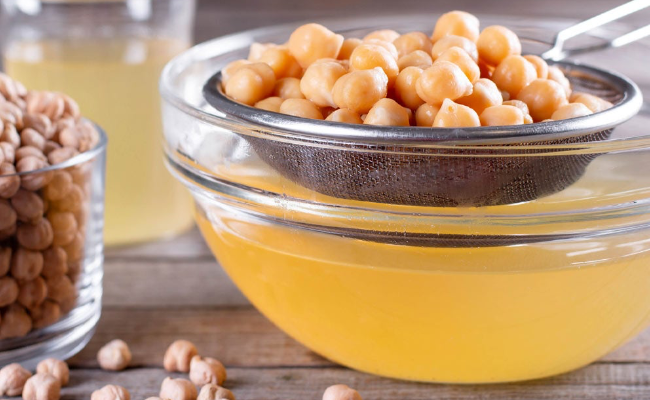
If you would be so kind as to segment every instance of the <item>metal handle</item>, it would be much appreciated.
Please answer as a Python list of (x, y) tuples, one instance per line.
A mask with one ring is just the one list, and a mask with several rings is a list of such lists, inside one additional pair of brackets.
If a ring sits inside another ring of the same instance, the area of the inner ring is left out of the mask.
[(617, 20), (650, 6), (650, 0), (632, 0), (615, 8), (598, 15), (562, 30), (556, 34), (552, 48), (542, 54), (542, 58), (553, 60), (560, 60), (573, 55), (609, 48), (620, 47), (641, 39), (650, 35), (650, 24), (604, 43), (593, 46), (568, 50), (563, 49), (565, 42), (570, 39), (601, 26)]

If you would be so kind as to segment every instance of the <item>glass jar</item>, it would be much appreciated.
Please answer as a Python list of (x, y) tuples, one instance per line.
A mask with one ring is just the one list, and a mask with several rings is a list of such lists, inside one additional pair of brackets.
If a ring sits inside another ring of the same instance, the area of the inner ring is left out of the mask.
[(115, 1), (83, 0), (70, 1), (34, 0), (2, 0), (5, 21), (1, 25), (5, 27), (3, 59), (6, 72), (32, 89), (57, 91), (65, 93), (77, 100), (84, 115), (104, 128), (110, 138), (107, 165), (105, 242), (110, 245), (143, 241), (180, 232), (191, 226), (190, 200), (165, 169), (160, 153), (160, 115), (157, 85), (159, 75), (166, 62), (190, 45), (194, 11), (194, 0), (119, 0)]

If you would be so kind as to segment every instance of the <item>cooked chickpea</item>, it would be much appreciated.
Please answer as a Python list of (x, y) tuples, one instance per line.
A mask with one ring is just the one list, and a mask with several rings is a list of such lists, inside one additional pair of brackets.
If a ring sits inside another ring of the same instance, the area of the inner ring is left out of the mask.
[(19, 286), (15, 279), (9, 276), (4, 276), (0, 278), (0, 307), (4, 307), (13, 303), (17, 300), (19, 293)]
[(254, 63), (243, 65), (237, 69), (227, 82), (225, 86), (225, 93), (231, 98), (244, 104), (251, 105), (267, 97), (272, 93), (276, 80), (274, 71), (271, 67), (264, 63)]
[(508, 92), (510, 98), (514, 98), (521, 90), (537, 78), (537, 72), (534, 66), (523, 57), (516, 55), (512, 55), (507, 57), (497, 66), (492, 75), (492, 79), (499, 89)]
[(290, 77), (277, 80), (273, 92), (273, 96), (278, 97), (282, 99), (295, 98), (305, 98), (300, 88), (301, 80), (297, 78)]
[(480, 78), (473, 86), (473, 90), (470, 95), (457, 99), (456, 102), (474, 109), (477, 113), (481, 113), (488, 107), (494, 106), (502, 104), (502, 95), (495, 83), (490, 80), (485, 78)]
[(455, 46), (448, 49), (439, 56), (436, 60), (436, 62), (447, 61), (454, 63), (463, 71), (472, 84), (476, 82), (480, 77), (480, 70), (476, 62), (468, 55), (466, 51), (461, 48)]
[(320, 120), (324, 119), (319, 107), (309, 100), (305, 99), (285, 99), (280, 108), (280, 113), (297, 117)]
[(473, 42), (476, 42), (479, 36), (479, 20), (472, 14), (462, 11), (452, 11), (442, 15), (437, 21), (432, 35), (431, 40), (435, 42), (448, 35), (455, 35), (465, 37)]
[(480, 116), (480, 121), (483, 126), (496, 126), (519, 125), (524, 123), (524, 114), (520, 109), (514, 106), (506, 105), (497, 105), (485, 109)]
[(62, 387), (67, 386), (69, 382), (69, 376), (70, 374), (68, 364), (64, 361), (58, 359), (52, 358), (48, 358), (38, 363), (36, 370), (36, 374), (50, 374), (60, 381), (59, 382)]
[(272, 48), (278, 47), (278, 45), (274, 43), (263, 43), (255, 42), (250, 45), (249, 49), (249, 53), (246, 61), (255, 62), (259, 62), (260, 59), (265, 51)]
[(559, 107), (556, 111), (552, 114), (551, 119), (556, 120), (561, 120), (581, 117), (592, 114), (592, 111), (585, 105), (581, 103), (570, 103)]
[(527, 104), (522, 101), (518, 100), (507, 100), (502, 103), (502, 105), (507, 105), (516, 107), (520, 109), (524, 115), (530, 114), (529, 113), (529, 109), (527, 105)]
[(272, 47), (263, 52), (258, 61), (268, 64), (275, 73), (276, 79), (280, 79), (288, 77), (292, 77), (299, 78), (303, 72), (302, 68), (296, 59), (290, 53), (289, 49), (282, 47)]
[(511, 55), (521, 55), (521, 44), (516, 34), (512, 31), (504, 26), (495, 25), (486, 27), (480, 34), (477, 43), (478, 52), (481, 59), (488, 64), (494, 66), (498, 65), (507, 57)]
[(363, 37), (363, 41), (366, 42), (370, 40), (380, 40), (390, 42), (392, 42), (398, 38), (399, 38), (400, 34), (394, 30), (388, 29), (384, 29), (382, 30), (377, 30), (370, 33)]
[(434, 61), (443, 53), (447, 50), (453, 47), (459, 47), (466, 51), (469, 56), (476, 62), (478, 62), (478, 53), (476, 44), (472, 41), (464, 37), (460, 36), (452, 35), (448, 35), (435, 42), (432, 48), (431, 53), (433, 61)]
[(436, 116), (440, 108), (441, 107), (431, 105), (426, 103), (416, 109), (415, 118), (416, 124), (417, 126), (432, 127)]
[(221, 362), (213, 358), (207, 357), (204, 358), (197, 355), (192, 358), (190, 365), (189, 379), (196, 385), (199, 386), (210, 384), (222, 385), (225, 381), (227, 377), (226, 369)]
[(189, 372), (191, 359), (198, 354), (196, 346), (192, 343), (186, 340), (177, 340), (171, 344), (165, 353), (163, 363), (165, 370), (172, 372)]
[(343, 43), (344, 39), (341, 35), (336, 34), (323, 26), (315, 23), (311, 23), (302, 26), (296, 29), (291, 35), (289, 39), (288, 46), (292, 54), (303, 68), (307, 68), (315, 61), (321, 58), (332, 58), (336, 59)]
[(570, 82), (559, 68), (555, 66), (548, 66), (548, 79), (556, 82), (560, 84), (564, 90), (566, 95), (567, 99), (571, 96), (571, 86)]
[(356, 38), (348, 38), (343, 41), (342, 46), (337, 57), (338, 60), (349, 60), (350, 56), (355, 48), (364, 42), (360, 39)]
[(348, 109), (341, 108), (334, 111), (327, 116), (326, 120), (328, 121), (345, 123), (358, 124), (362, 124), (363, 122), (358, 114)]
[(385, 48), (375, 44), (367, 44), (365, 43), (355, 48), (350, 57), (350, 68), (352, 71), (365, 70), (371, 70), (379, 66), (384, 72), (388, 78), (388, 85), (392, 86), (399, 72), (397, 61)]
[(322, 62), (314, 63), (306, 69), (305, 73), (300, 82), (300, 90), (306, 99), (310, 100), (311, 102), (320, 107), (335, 107), (336, 105), (333, 100), (332, 95), (332, 90), (336, 82), (339, 78), (347, 73), (347, 69), (336, 61)]
[(454, 100), (471, 94), (473, 90), (472, 84), (462, 70), (456, 65), (447, 61), (441, 61), (436, 63), (424, 71), (416, 83), (417, 94), (426, 102), (433, 105), (441, 105), (445, 99)]
[(366, 114), (378, 100), (386, 97), (387, 93), (388, 78), (382, 68), (377, 67), (369, 70), (353, 71), (339, 78), (332, 89), (332, 97), (337, 107), (342, 108), (346, 108), (359, 114)]
[(221, 71), (221, 81), (224, 88), (228, 81), (237, 70), (241, 67), (253, 63), (250, 61), (245, 59), (241, 59), (232, 62), (225, 66)]
[(22, 367), (20, 364), (14, 363), (4, 366), (0, 371), (0, 396), (8, 396), (12, 397), (21, 395), (26, 382), (32, 375), (31, 372)]
[(417, 93), (416, 86), (417, 81), (423, 73), (422, 69), (415, 67), (408, 67), (400, 72), (396, 80), (394, 88), (394, 95), (396, 100), (402, 105), (414, 110), (424, 103)]
[(37, 251), (28, 250), (22, 247), (18, 247), (14, 252), (11, 264), (11, 273), (14, 278), (21, 282), (34, 280), (41, 272), (43, 267), (43, 256), (41, 252)]
[(21, 285), (18, 294), (17, 301), (27, 309), (31, 309), (39, 306), (47, 298), (47, 287), (44, 279), (40, 276), (32, 280)]
[(23, 337), (32, 329), (32, 320), (26, 311), (21, 305), (15, 303), (6, 307), (2, 315), (0, 326), (0, 339)]
[(423, 32), (411, 32), (400, 36), (396, 39), (393, 42), (400, 58), (412, 53), (415, 51), (422, 51), (430, 55), (432, 48), (432, 43), (429, 37), (427, 37)]
[(124, 370), (129, 364), (132, 358), (131, 352), (126, 342), (120, 339), (116, 339), (111, 341), (102, 347), (100, 349), (97, 354), (97, 361), (101, 368), (105, 370), (116, 371)]
[(59, 400), (61, 387), (59, 380), (55, 377), (49, 374), (39, 374), (37, 373), (28, 379), (25, 384), (22, 395), (23, 400)]
[(130, 394), (127, 389), (121, 386), (115, 385), (107, 385), (99, 389), (94, 391), (91, 395), (91, 400), (130, 400)]
[(197, 397), (197, 390), (193, 383), (185, 379), (175, 379), (168, 377), (163, 380), (159, 396), (164, 399), (175, 400), (195, 400)]
[(46, 218), (42, 218), (34, 224), (29, 223), (21, 224), (18, 226), (16, 235), (18, 243), (25, 248), (31, 250), (44, 250), (52, 244), (53, 236), (53, 231), (50, 223)]
[(355, 390), (351, 388), (346, 385), (341, 384), (337, 384), (329, 387), (325, 390), (323, 395), (322, 400), (363, 400), (359, 393)]
[(540, 57), (536, 55), (525, 55), (524, 58), (533, 65), (536, 70), (537, 74), (537, 78), (543, 79), (547, 79), (548, 75), (548, 65), (545, 60)]
[(529, 109), (531, 117), (536, 122), (551, 118), (554, 112), (560, 107), (568, 103), (564, 89), (560, 84), (552, 80), (546, 79), (536, 79), (518, 93), (517, 99), (526, 103)]
[(277, 97), (269, 97), (259, 101), (253, 106), (256, 108), (268, 111), (279, 113), (280, 111), (280, 107), (284, 99)]
[[(6, 162), (1, 164), (0, 165), (0, 198), (11, 198), (20, 189), (21, 181), (20, 177), (16, 175), (16, 171), (14, 165), (10, 163)], [(4, 225), (1, 223), (0, 221), (0, 225)]]
[(385, 98), (380, 100), (369, 110), (363, 123), (372, 125), (395, 126), (409, 126), (409, 115), (405, 108), (392, 99)]
[(425, 69), (431, 66), (433, 62), (430, 53), (425, 52), (421, 50), (417, 50), (399, 58), (397, 62), (399, 70), (401, 71), (409, 67), (417, 67)]
[(394, 44), (391, 42), (378, 39), (368, 39), (370, 40), (366, 40), (361, 44), (368, 44), (377, 45), (383, 48), (388, 51), (395, 60), (399, 59), (399, 55), (397, 50)]
[(607, 109), (612, 107), (614, 105), (612, 103), (596, 96), (590, 94), (578, 92), (573, 92), (571, 99), (571, 103), (579, 103), (583, 104), (593, 113), (599, 112)]
[(478, 115), (472, 108), (456, 103), (449, 99), (446, 99), (442, 104), (442, 105), (434, 120), (433, 127), (471, 127), (482, 126)]
[(214, 384), (208, 384), (203, 386), (199, 392), (197, 400), (236, 400), (234, 394), (229, 390)]

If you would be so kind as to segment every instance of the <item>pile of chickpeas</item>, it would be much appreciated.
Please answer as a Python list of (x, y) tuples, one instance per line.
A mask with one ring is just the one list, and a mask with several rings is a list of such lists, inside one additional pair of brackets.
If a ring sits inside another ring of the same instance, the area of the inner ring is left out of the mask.
[(89, 206), (91, 164), (85, 163), (65, 168), (43, 169), (63, 163), (80, 153), (95, 148), (100, 136), (91, 123), (81, 119), (78, 105), (68, 96), (59, 93), (27, 91), (22, 84), (0, 73), (0, 339), (23, 337), (33, 329), (42, 328), (52, 324), (74, 307), (77, 295), (75, 284), (81, 271), (84, 248), (86, 218)]
[(362, 38), (345, 38), (318, 24), (310, 23), (296, 29), (284, 45), (255, 43), (251, 46), (248, 58), (232, 62), (222, 69), (221, 84), (226, 95), (238, 102), (264, 110), (300, 117), (346, 123), (394, 126), (463, 127), (515, 125), (580, 117), (601, 111), (612, 106), (610, 102), (590, 94), (572, 91), (569, 81), (561, 70), (535, 55), (521, 55), (521, 43), (516, 34), (504, 26), (495, 25), (479, 30), (479, 20), (471, 14), (461, 11), (452, 11), (439, 17), (431, 36), (418, 31), (402, 34), (389, 29), (375, 31)]

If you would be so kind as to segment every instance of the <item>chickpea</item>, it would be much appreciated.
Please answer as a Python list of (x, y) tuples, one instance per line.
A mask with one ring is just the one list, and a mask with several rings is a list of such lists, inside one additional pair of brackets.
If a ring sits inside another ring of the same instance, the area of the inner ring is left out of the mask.
[(39, 276), (32, 280), (21, 285), (18, 295), (17, 300), (21, 305), (28, 309), (36, 308), (47, 298), (47, 287), (44, 279)]
[[(4, 129), (0, 134), (0, 141), (8, 143), (16, 150), (21, 144), (21, 140), (15, 125), (11, 124), (5, 124)], [(8, 102), (4, 104), (9, 104)]]
[(430, 53), (432, 48), (432, 43), (429, 37), (427, 37), (423, 32), (411, 32), (400, 36), (392, 42), (396, 49), (400, 58), (409, 54), (417, 50), (427, 52), (425, 53)]
[(130, 394), (127, 389), (121, 386), (115, 385), (107, 385), (99, 389), (94, 391), (91, 395), (91, 400), (130, 400)]
[(337, 107), (342, 108), (346, 108), (359, 114), (367, 113), (378, 100), (386, 97), (387, 93), (388, 78), (384, 71), (379, 67), (368, 70), (353, 71), (339, 78), (332, 89), (332, 97)]
[(464, 37), (452, 35), (448, 35), (435, 42), (432, 48), (431, 53), (433, 61), (434, 61), (444, 52), (452, 47), (459, 47), (466, 51), (469, 56), (475, 61), (473, 62), (478, 62), (478, 53), (476, 44), (470, 40)]
[(4, 247), (0, 246), (0, 277), (6, 275), (9, 271), (11, 263), (11, 259), (12, 251), (11, 247)]
[(472, 108), (458, 104), (447, 98), (442, 104), (442, 105), (434, 120), (433, 127), (471, 127), (482, 126), (478, 115)]
[(507, 105), (516, 107), (520, 109), (524, 115), (525, 115), (529, 114), (529, 110), (527, 104), (522, 101), (518, 100), (510, 100), (502, 102), (502, 105)]
[(62, 275), (46, 279), (47, 291), (48, 298), (53, 300), (61, 304), (70, 299), (75, 297), (76, 294), (74, 286), (70, 279), (67, 275)]
[(19, 225), (17, 231), (17, 239), (19, 244), (25, 248), (31, 250), (44, 250), (52, 244), (53, 238), (53, 230), (49, 221), (45, 218), (42, 218), (34, 224), (27, 223)]
[[(284, 100), (279, 97), (269, 97), (259, 101), (253, 106), (256, 108), (268, 111), (279, 113), (281, 104)], [(284, 78), (287, 79), (294, 79), (292, 78)]]
[(19, 246), (14, 252), (11, 264), (11, 273), (14, 278), (21, 282), (30, 281), (36, 278), (42, 270), (43, 266), (43, 256), (41, 252), (29, 250)]
[(249, 54), (247, 60), (253, 63), (256, 62), (260, 62), (261, 56), (262, 58), (263, 53), (269, 49), (278, 47), (278, 45), (274, 43), (260, 43), (256, 42), (250, 45)]
[(226, 369), (221, 362), (213, 358), (207, 357), (203, 358), (197, 355), (192, 358), (190, 365), (189, 379), (196, 385), (199, 386), (210, 384), (222, 385), (225, 381), (227, 377)]
[(25, 128), (21, 133), (21, 142), (23, 146), (30, 146), (38, 149), (42, 152), (45, 147), (46, 139), (39, 133), (33, 129), (29, 128)]
[[(320, 107), (336, 107), (332, 97), (332, 90), (334, 85), (339, 78), (347, 73), (347, 69), (335, 61), (322, 62), (314, 63), (306, 69), (305, 73), (300, 82), (300, 90), (306, 99), (310, 100), (311, 102)], [(358, 50), (364, 45), (357, 47)]]
[(395, 126), (409, 126), (409, 115), (405, 108), (392, 99), (385, 98), (378, 101), (369, 111), (363, 123), (372, 125)]
[(280, 108), (280, 113), (294, 116), (304, 118), (321, 120), (324, 119), (322, 113), (318, 107), (314, 103), (309, 100), (305, 99), (286, 99), (282, 104)]
[(397, 62), (400, 71), (412, 66), (421, 68), (425, 69), (431, 66), (433, 62), (430, 53), (425, 52), (421, 50), (417, 50), (399, 58)]
[(291, 53), (303, 68), (307, 68), (315, 61), (322, 58), (332, 58), (336, 59), (341, 48), (344, 40), (343, 36), (336, 34), (323, 26), (318, 24), (310, 23), (297, 28), (291, 35), (288, 44)]
[(15, 303), (8, 306), (4, 311), (2, 315), (2, 321), (0, 324), (0, 339), (16, 338), (25, 336), (32, 328), (32, 320), (23, 307)]
[(431, 40), (435, 42), (448, 35), (455, 35), (465, 37), (473, 42), (476, 42), (479, 36), (479, 20), (474, 15), (461, 11), (452, 11), (442, 15), (437, 21), (432, 35)]
[(74, 262), (78, 261), (82, 259), (84, 254), (84, 245), (85, 239), (82, 232), (77, 232), (72, 242), (66, 245), (62, 246), (67, 255), (69, 262)]
[(58, 201), (53, 201), (51, 202), (53, 210), (61, 211), (65, 212), (66, 211), (74, 212), (79, 211), (84, 203), (85, 196), (82, 189), (78, 185), (74, 185), (71, 190), (66, 197)]
[(324, 392), (322, 400), (362, 400), (360, 394), (355, 390), (351, 388), (346, 385), (341, 384), (337, 384), (329, 387)]
[(364, 42), (360, 39), (356, 38), (348, 38), (343, 41), (342, 46), (337, 57), (338, 60), (349, 60), (350, 56), (355, 48)]
[(462, 97), (456, 100), (457, 103), (467, 106), (473, 109), (478, 113), (481, 113), (488, 107), (494, 106), (502, 104), (502, 95), (495, 83), (490, 80), (485, 78), (481, 78), (474, 84), (472, 93), (468, 96)]
[(415, 116), (416, 126), (432, 127), (436, 116), (440, 108), (437, 106), (435, 106), (425, 103), (416, 110)]
[(63, 199), (72, 189), (73, 183), (72, 177), (68, 172), (64, 171), (55, 171), (52, 179), (48, 185), (44, 188), (43, 193), (47, 199), (55, 201)]
[(524, 124), (529, 124), (533, 123), (533, 119), (532, 118), (529, 114), (524, 114)]
[(45, 168), (48, 164), (44, 161), (36, 157), (25, 157), (16, 164), (16, 168), (17, 172), (26, 174), (21, 176), (21, 186), (27, 190), (36, 191), (40, 189), (49, 183), (53, 175), (52, 171), (40, 172), (33, 172), (40, 169)]
[(540, 121), (551, 118), (552, 114), (560, 107), (568, 103), (564, 89), (560, 84), (552, 80), (546, 79), (536, 79), (518, 93), (517, 99), (526, 103), (529, 109), (530, 114), (534, 121)]
[(163, 363), (165, 370), (172, 372), (189, 372), (190, 368), (191, 359), (198, 354), (198, 352), (194, 344), (186, 340), (177, 340), (171, 344), (165, 353)]
[(424, 103), (417, 93), (416, 88), (416, 83), (422, 74), (423, 73), (422, 69), (415, 67), (408, 67), (400, 72), (396, 80), (394, 88), (394, 95), (396, 100), (402, 105), (411, 109), (416, 109)]
[(585, 105), (581, 103), (569, 103), (559, 107), (552, 115), (550, 119), (557, 120), (561, 120), (581, 117), (592, 114), (592, 111)]
[(47, 215), (47, 219), (52, 227), (53, 237), (52, 243), (56, 246), (64, 246), (70, 243), (74, 240), (78, 230), (78, 226), (73, 213), (69, 212), (64, 212), (50, 211)]
[(399, 70), (396, 59), (392, 56), (388, 50), (376, 44), (365, 44), (365, 43), (355, 48), (350, 57), (350, 67), (352, 71), (363, 70), (370, 70), (380, 66), (388, 78), (388, 84), (391, 88), (399, 72)]
[(480, 69), (475, 61), (468, 55), (466, 51), (458, 47), (451, 47), (442, 53), (436, 60), (436, 62), (447, 61), (454, 63), (462, 70), (472, 84), (474, 84), (480, 77)]
[(241, 59), (232, 62), (225, 66), (221, 71), (221, 82), (224, 87), (228, 81), (237, 70), (241, 67), (253, 63), (250, 61), (245, 59)]
[(298, 98), (302, 99), (305, 98), (300, 88), (301, 80), (297, 78), (290, 77), (277, 80), (273, 92), (273, 96), (278, 97), (282, 99), (294, 98)]
[(394, 30), (386, 29), (378, 30), (371, 32), (365, 36), (364, 35), (363, 41), (366, 42), (370, 40), (380, 40), (390, 42), (392, 42), (398, 38), (399, 38), (400, 34)]
[(599, 112), (607, 109), (613, 107), (612, 103), (596, 96), (590, 94), (578, 92), (573, 92), (571, 98), (571, 103), (579, 103), (583, 104), (593, 113)]
[(526, 55), (522, 57), (524, 58), (533, 65), (536, 70), (537, 74), (537, 78), (543, 79), (547, 79), (548, 75), (548, 65), (545, 60), (538, 56), (534, 55)]
[(327, 116), (326, 120), (328, 121), (345, 123), (354, 124), (362, 124), (363, 122), (358, 114), (350, 110), (346, 109), (337, 109)]
[(17, 213), (15, 211), (6, 200), (0, 200), (0, 230), (6, 229), (16, 224), (17, 217)]
[(175, 379), (168, 377), (163, 380), (160, 392), (159, 397), (171, 400), (195, 400), (197, 397), (197, 390), (193, 383), (185, 379)]
[(377, 45), (384, 48), (386, 50), (390, 53), (392, 57), (396, 60), (400, 57), (397, 50), (395, 46), (392, 42), (376, 39), (369, 39), (371, 40), (366, 40), (361, 44), (366, 44)]
[(560, 84), (565, 92), (567, 99), (571, 96), (571, 85), (569, 81), (564, 74), (558, 67), (554, 66), (548, 66), (548, 79), (556, 82)]
[(69, 147), (76, 149), (81, 151), (80, 147), (81, 143), (81, 139), (79, 131), (76, 126), (72, 126), (64, 129), (59, 132), (58, 135), (59, 142), (62, 146)]
[(51, 165), (56, 165), (64, 162), (72, 158), (77, 155), (78, 155), (78, 151), (74, 148), (68, 147), (62, 147), (62, 148), (54, 150), (48, 154), (48, 160)]
[(68, 270), (67, 259), (67, 253), (61, 247), (53, 246), (42, 252), (43, 258), (43, 265), (41, 275), (46, 278), (52, 278), (66, 274)]
[(47, 158), (43, 152), (37, 148), (32, 146), (23, 146), (15, 150), (14, 155), (15, 161), (18, 162), (24, 158), (31, 156), (38, 158), (46, 162)]
[(25, 384), (22, 395), (24, 400), (59, 400), (61, 387), (59, 380), (55, 377), (49, 374), (39, 374), (37, 373), (28, 379)]
[(49, 300), (45, 300), (41, 305), (37, 307), (30, 310), (31, 315), (34, 329), (40, 329), (49, 326), (53, 324), (59, 320), (61, 315), (61, 311), (60, 306), (56, 302)]
[(8, 396), (12, 397), (21, 395), (26, 382), (32, 375), (31, 372), (22, 367), (20, 364), (14, 363), (4, 366), (0, 371), (0, 396)]
[(97, 360), (101, 368), (105, 370), (116, 371), (124, 370), (128, 366), (132, 359), (132, 355), (127, 343), (122, 340), (116, 339), (106, 344), (98, 351)]
[(199, 392), (197, 400), (236, 400), (234, 394), (229, 390), (214, 384), (208, 384), (203, 386)]
[(68, 386), (69, 380), (69, 368), (66, 362), (64, 361), (53, 358), (48, 358), (38, 363), (36, 370), (36, 374), (49, 374), (53, 376), (58, 380), (62, 387)]
[[(50, 119), (46, 116), (42, 114), (25, 114), (23, 118), (24, 126), (23, 131), (29, 129), (35, 131), (41, 135), (45, 139), (50, 139), (54, 136), (54, 131), (52, 123)], [(21, 139), (25, 139), (22, 136), (21, 134)]]
[(449, 99), (454, 100), (471, 94), (473, 90), (473, 86), (467, 77), (457, 65), (447, 61), (441, 61), (436, 63), (424, 71), (416, 83), (417, 94), (427, 103), (433, 105), (437, 105), (442, 104), (445, 99)]
[(3, 276), (0, 280), (0, 307), (4, 307), (11, 304), (15, 302), (18, 297), (19, 293), (19, 286), (15, 279), (9, 276)]
[[(20, 189), (21, 181), (20, 177), (16, 175), (16, 171), (14, 166), (10, 163), (5, 162), (5, 163), (0, 164), (0, 198), (10, 198), (14, 196), (16, 192)], [(1, 222), (0, 222), (0, 226), (5, 225)], [(1, 218), (0, 221), (3, 221)]]
[(501, 63), (504, 59), (510, 55), (521, 55), (521, 44), (516, 34), (507, 28), (499, 25), (487, 26), (480, 34), (477, 43), (479, 57), (485, 62), (490, 65), (495, 66)]
[(10, 238), (14, 236), (17, 229), (17, 225), (15, 224), (5, 229), (0, 230), (0, 240), (5, 240)]
[(261, 100), (267, 97), (272, 93), (276, 80), (274, 71), (271, 67), (264, 63), (254, 63), (243, 65), (237, 69), (227, 82), (225, 86), (225, 94), (237, 101), (247, 105), (252, 105)]
[(509, 92), (510, 98), (514, 98), (521, 90), (537, 78), (537, 72), (534, 66), (521, 56), (515, 55), (507, 57), (497, 66), (492, 75), (492, 79), (499, 89)]
[(524, 123), (524, 114), (520, 109), (514, 106), (504, 105), (498, 105), (486, 108), (480, 116), (480, 121), (483, 126), (496, 126), (519, 125)]
[(275, 47), (265, 50), (258, 61), (268, 64), (273, 70), (277, 79), (289, 77), (299, 78), (303, 72), (302, 68), (296, 59), (291, 54), (287, 48), (281, 47)]
[[(6, 142), (0, 142), (0, 151), (3, 153), (4, 159), (0, 164), (4, 162), (11, 164), (15, 163), (15, 151), (14, 147), (10, 144)], [(0, 176), (4, 173), (0, 172)]]

